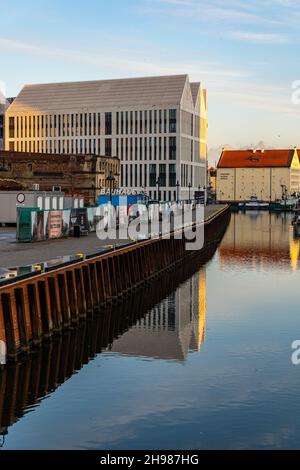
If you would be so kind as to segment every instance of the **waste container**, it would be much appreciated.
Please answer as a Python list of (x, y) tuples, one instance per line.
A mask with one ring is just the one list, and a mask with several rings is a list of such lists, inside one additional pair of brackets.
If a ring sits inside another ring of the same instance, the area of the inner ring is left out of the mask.
[(75, 225), (73, 231), (73, 236), (76, 238), (80, 238), (81, 231), (80, 230), (80, 225)]

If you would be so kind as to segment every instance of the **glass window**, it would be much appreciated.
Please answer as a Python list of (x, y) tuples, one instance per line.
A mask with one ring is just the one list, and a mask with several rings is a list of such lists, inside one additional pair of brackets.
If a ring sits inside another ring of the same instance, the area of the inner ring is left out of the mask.
[(112, 139), (105, 139), (105, 156), (112, 156)]
[(164, 133), (167, 133), (167, 110), (164, 110)]
[(157, 181), (156, 174), (156, 165), (154, 164), (150, 164), (149, 171), (149, 179), (150, 177), (149, 185), (152, 187), (156, 187), (156, 179)]
[(166, 186), (166, 165), (164, 164), (160, 164), (159, 167), (159, 172), (160, 186)]
[(176, 137), (170, 137), (169, 140), (169, 159), (172, 160), (176, 160)]
[(111, 112), (107, 112), (106, 114), (105, 112), (105, 135), (111, 135), (112, 133), (112, 114)]
[(169, 112), (169, 132), (172, 133), (176, 133), (177, 125), (177, 110), (175, 109), (170, 109)]
[(15, 130), (14, 125), (15, 127), (15, 122), (14, 117), (9, 117), (9, 136), (10, 138), (14, 138), (14, 134)]
[(159, 133), (162, 133), (162, 110), (159, 110)]
[(170, 164), (169, 167), (169, 186), (171, 187), (175, 187), (176, 185), (176, 164)]

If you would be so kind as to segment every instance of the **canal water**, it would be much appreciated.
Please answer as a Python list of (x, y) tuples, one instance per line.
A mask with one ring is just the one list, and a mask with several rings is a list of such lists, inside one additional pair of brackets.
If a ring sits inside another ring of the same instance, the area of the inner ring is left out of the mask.
[(5, 366), (0, 375), (0, 441), (5, 449), (249, 449), (300, 448), (300, 407), (299, 403), (300, 367), (292, 364), (292, 342), (300, 338), (300, 263), (299, 259), (300, 241), (293, 238), (290, 215), (252, 212), (233, 214), (225, 236), (219, 246), (210, 253), (206, 264), (183, 267), (171, 278), (169, 274), (140, 294), (111, 309), (75, 330), (68, 332), (29, 358), (14, 365)]

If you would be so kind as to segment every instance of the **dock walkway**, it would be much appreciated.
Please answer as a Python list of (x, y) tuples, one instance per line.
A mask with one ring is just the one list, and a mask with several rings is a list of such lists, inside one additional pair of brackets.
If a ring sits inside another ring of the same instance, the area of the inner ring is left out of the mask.
[[(114, 244), (125, 244), (129, 241), (123, 240), (112, 240), (102, 241), (98, 239), (96, 233), (89, 234), (88, 237), (75, 238), (71, 238), (30, 243), (18, 243), (16, 240), (16, 228), (8, 227), (6, 228), (0, 228), (0, 268), (4, 268), (20, 266), (24, 266), (32, 264), (44, 262), (62, 256), (76, 255), (78, 253), (91, 254), (96, 252), (105, 245)], [(207, 219), (225, 206), (221, 205), (210, 205), (205, 208), (205, 218)]]

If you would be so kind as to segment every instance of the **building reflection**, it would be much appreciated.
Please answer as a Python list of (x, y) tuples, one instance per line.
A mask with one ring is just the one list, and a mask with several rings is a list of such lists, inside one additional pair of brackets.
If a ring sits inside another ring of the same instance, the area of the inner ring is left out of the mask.
[(300, 240), (295, 238), (291, 224), (292, 214), (260, 212), (254, 212), (232, 214), (231, 222), (219, 248), (220, 263), (225, 270), (227, 266), (244, 266), (248, 268), (263, 269), (275, 264), (277, 268), (288, 269), (294, 271), (298, 269), (300, 246)]
[(204, 267), (203, 269), (190, 278), (187, 282), (178, 287), (174, 292), (153, 308), (127, 332), (114, 342), (111, 351), (126, 355), (135, 356), (151, 357), (158, 359), (169, 359), (183, 361), (187, 358), (189, 351), (200, 351), (200, 348), (205, 339), (206, 313), (206, 272)]
[(76, 328), (63, 332), (61, 336), (54, 337), (40, 349), (16, 363), (0, 366), (0, 447), (10, 427), (24, 415), (40, 404), (42, 400), (55, 390), (99, 354), (106, 351), (132, 355), (184, 361), (190, 351), (199, 351), (205, 339), (206, 315), (206, 273), (204, 265), (215, 253), (217, 246), (213, 245), (206, 252), (170, 271), (165, 273), (138, 293), (123, 300), (121, 304), (108, 307)]

